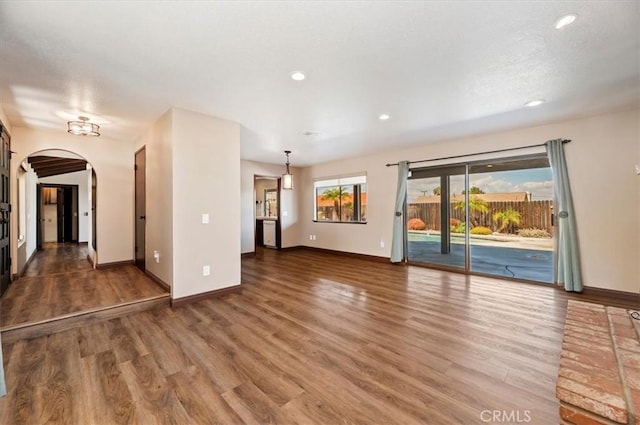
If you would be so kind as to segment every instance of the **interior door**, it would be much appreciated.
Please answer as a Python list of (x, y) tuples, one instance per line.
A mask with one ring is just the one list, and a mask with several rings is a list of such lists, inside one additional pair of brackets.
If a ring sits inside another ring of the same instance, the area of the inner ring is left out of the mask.
[(62, 243), (66, 242), (65, 233), (65, 224), (66, 220), (65, 207), (65, 193), (64, 188), (58, 187), (60, 188), (56, 188), (57, 194), (57, 242)]
[(135, 155), (135, 242), (135, 263), (141, 270), (145, 271), (146, 229), (146, 182), (145, 178), (146, 160), (146, 150), (143, 146)]
[[(92, 243), (93, 249), (96, 253), (98, 249), (97, 244), (97, 177), (95, 172), (92, 168), (91, 173), (91, 198), (92, 232)], [(95, 254), (94, 256), (94, 263), (95, 261)]]
[(43, 208), (42, 185), (37, 183), (36, 196), (36, 205), (37, 203), (36, 212), (36, 246), (37, 250), (41, 250), (43, 245), (44, 237), (43, 212)]
[(10, 199), (10, 183), (9, 179), (10, 161), (10, 139), (4, 128), (0, 125), (0, 138), (1, 142), (0, 151), (0, 178), (1, 182), (0, 199), (0, 291), (0, 295), (5, 292), (11, 282), (11, 258), (10, 235), (10, 214), (11, 210)]

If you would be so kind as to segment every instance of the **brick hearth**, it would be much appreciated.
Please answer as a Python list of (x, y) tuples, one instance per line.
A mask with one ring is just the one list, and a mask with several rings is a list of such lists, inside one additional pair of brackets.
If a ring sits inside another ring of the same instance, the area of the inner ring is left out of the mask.
[(556, 390), (556, 394), (560, 402), (560, 413), (563, 423), (581, 425), (612, 424), (640, 424), (640, 323), (630, 317), (629, 310), (570, 300), (568, 304), (560, 366)]

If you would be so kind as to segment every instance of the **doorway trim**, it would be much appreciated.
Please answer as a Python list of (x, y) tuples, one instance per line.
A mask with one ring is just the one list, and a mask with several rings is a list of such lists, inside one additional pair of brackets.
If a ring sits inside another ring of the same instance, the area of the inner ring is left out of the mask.
[(282, 214), (281, 198), (282, 189), (280, 176), (264, 175), (254, 174), (253, 179), (253, 200), (252, 205), (253, 211), (252, 218), (253, 216), (254, 236), (253, 240), (254, 246), (253, 254), (255, 255), (259, 246), (265, 247), (260, 243), (263, 239), (259, 233), (263, 230), (258, 224), (259, 219), (257, 213), (258, 198), (256, 188), (256, 180), (276, 180), (276, 186), (277, 201), (276, 232), (275, 239), (276, 244), (275, 249), (280, 250), (282, 249), (282, 226), (281, 222)]
[[(67, 242), (75, 243), (79, 243), (79, 218), (78, 185), (68, 184), (38, 183), (37, 186), (37, 194), (36, 215), (37, 219), (36, 226), (36, 233), (37, 237), (36, 250), (41, 250), (44, 241), (43, 210), (43, 200), (42, 191), (47, 188), (66, 189), (71, 189), (71, 192), (75, 194), (75, 198), (72, 197), (71, 202), (71, 212), (73, 215), (71, 227), (71, 239)], [(68, 241), (60, 241), (60, 227), (58, 222), (57, 238), (57, 243), (63, 243)], [(60, 209), (60, 202), (58, 198), (57, 202), (58, 210)], [(66, 205), (67, 200), (63, 200), (63, 205)], [(63, 224), (63, 234), (65, 231), (63, 222)], [(75, 240), (74, 237), (74, 227), (75, 229)], [(61, 219), (57, 216), (58, 221)]]
[(141, 271), (146, 272), (146, 145), (135, 152), (134, 157), (134, 250), (134, 263)]

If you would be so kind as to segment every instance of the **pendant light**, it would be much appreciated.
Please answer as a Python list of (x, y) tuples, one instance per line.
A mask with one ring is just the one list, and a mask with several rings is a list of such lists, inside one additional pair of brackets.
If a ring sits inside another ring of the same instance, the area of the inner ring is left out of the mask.
[(286, 173), (282, 175), (282, 189), (289, 190), (293, 189), (293, 176), (290, 171), (289, 166), (290, 166), (289, 157), (291, 151), (287, 150), (283, 151), (286, 155)]

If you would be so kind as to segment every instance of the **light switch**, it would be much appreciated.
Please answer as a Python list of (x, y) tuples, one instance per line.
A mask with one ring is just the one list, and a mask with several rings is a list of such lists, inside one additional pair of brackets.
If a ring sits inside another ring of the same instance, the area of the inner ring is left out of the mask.
[(282, 215), (283, 217), (287, 217), (288, 215), (288, 211), (282, 211)]
[(209, 224), (209, 214), (207, 213), (203, 213), (202, 216), (202, 224)]

